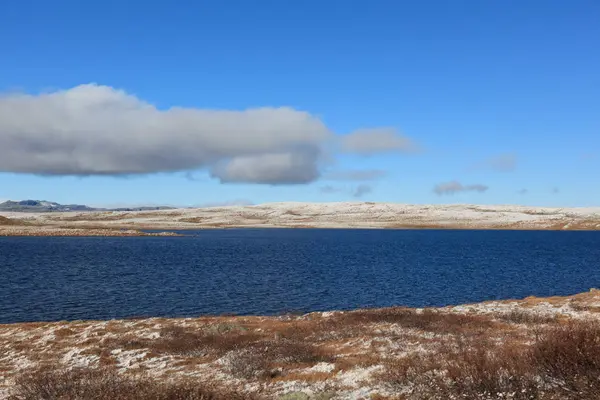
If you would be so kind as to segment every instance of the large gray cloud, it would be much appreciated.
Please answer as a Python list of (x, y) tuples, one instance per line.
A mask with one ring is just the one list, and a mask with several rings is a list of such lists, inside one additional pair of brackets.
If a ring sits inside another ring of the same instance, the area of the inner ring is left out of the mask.
[[(224, 181), (281, 182), (305, 182), (317, 177), (319, 156), (324, 142), (331, 140), (332, 134), (320, 120), (307, 113), (288, 108), (260, 108), (241, 111), (229, 111), (177, 108), (162, 110), (120, 90), (91, 84), (79, 86), (72, 89), (37, 95), (11, 94), (0, 97), (0, 171), (10, 172), (59, 175), (134, 174), (213, 167), (213, 174)], [(276, 172), (269, 168), (282, 168)]]
[(476, 184), (464, 185), (457, 181), (449, 181), (451, 182), (441, 183), (436, 185), (433, 190), (436, 194), (441, 195), (449, 195), (458, 193), (463, 192), (473, 191), (478, 192), (483, 192), (487, 191), (489, 187), (485, 185), (481, 184)]
[[(50, 175), (121, 175), (179, 171), (208, 170), (211, 176), (225, 182), (238, 182), (272, 184), (306, 183), (319, 179), (322, 164), (333, 161), (337, 150), (366, 155), (390, 151), (410, 151), (414, 146), (410, 140), (391, 129), (368, 129), (355, 132), (340, 138), (332, 133), (317, 117), (305, 112), (286, 107), (275, 108), (269, 107), (236, 111), (173, 107), (165, 110), (159, 109), (135, 96), (108, 86), (88, 84), (64, 90), (34, 95), (26, 94), (9, 94), (0, 96), (0, 172), (11, 172)], [(374, 180), (380, 173), (375, 171), (347, 173), (343, 180)]]
[(388, 152), (412, 152), (418, 149), (413, 141), (399, 133), (394, 128), (377, 128), (375, 129), (362, 129), (346, 135), (341, 138), (341, 145), (342, 151), (349, 153), (354, 153), (364, 155), (370, 155)]

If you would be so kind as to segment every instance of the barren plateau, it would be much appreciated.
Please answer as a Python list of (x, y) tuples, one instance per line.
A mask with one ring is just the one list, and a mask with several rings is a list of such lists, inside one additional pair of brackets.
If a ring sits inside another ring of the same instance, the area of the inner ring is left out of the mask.
[(553, 208), (518, 206), (448, 205), (412, 205), (385, 203), (356, 202), (352, 203), (276, 203), (251, 206), (237, 206), (202, 208), (188, 208), (150, 211), (62, 212), (34, 213), (4, 212), (0, 214), (0, 236), (115, 236), (148, 235), (141, 230), (188, 230), (218, 228), (351, 228), (394, 229), (504, 229), (527, 230), (600, 230), (600, 207), (590, 208)]

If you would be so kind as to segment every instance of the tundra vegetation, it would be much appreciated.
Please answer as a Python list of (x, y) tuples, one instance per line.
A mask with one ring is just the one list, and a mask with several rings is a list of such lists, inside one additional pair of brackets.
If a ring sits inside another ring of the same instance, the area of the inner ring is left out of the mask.
[(14, 400), (47, 399), (398, 399), (600, 399), (600, 295), (596, 290), (574, 296), (490, 302), (433, 309), (392, 308), (258, 317), (229, 316), (174, 319), (158, 318), (137, 318), (107, 321), (81, 321), (0, 325), (0, 397)]

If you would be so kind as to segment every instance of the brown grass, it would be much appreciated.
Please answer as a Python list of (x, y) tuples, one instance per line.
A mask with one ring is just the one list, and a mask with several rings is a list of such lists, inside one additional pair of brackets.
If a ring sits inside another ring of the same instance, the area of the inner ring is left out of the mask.
[(445, 313), (429, 309), (424, 309), (421, 313), (411, 309), (401, 308), (386, 308), (388, 309), (366, 310), (355, 311), (343, 314), (339, 321), (343, 324), (357, 324), (361, 325), (375, 323), (385, 323), (396, 324), (406, 328), (416, 329), (421, 331), (445, 334), (449, 333), (453, 334), (464, 333), (467, 331), (485, 331), (495, 326), (493, 320), (487, 316)]
[(69, 337), (75, 334), (75, 331), (69, 328), (60, 328), (54, 331), (54, 333), (55, 337), (60, 338)]
[(511, 323), (534, 325), (535, 324), (548, 324), (555, 323), (558, 321), (558, 317), (555, 314), (551, 315), (546, 315), (529, 312), (522, 310), (515, 310), (517, 309), (506, 312), (496, 314), (496, 318), (503, 321)]
[(557, 326), (541, 334), (532, 348), (531, 353), (532, 364), (548, 384), (555, 386), (557, 390), (567, 398), (582, 399), (600, 398), (600, 322), (571, 322), (563, 326)]
[(18, 225), (23, 223), (18, 221), (2, 216), (0, 216), (0, 225)]
[(248, 378), (272, 378), (280, 375), (280, 367), (301, 366), (305, 364), (311, 364), (322, 361), (331, 361), (332, 357), (312, 344), (301, 341), (282, 338), (274, 339), (272, 335), (257, 334), (237, 324), (220, 323), (200, 329), (183, 328), (175, 325), (164, 327), (160, 332), (160, 337), (156, 339), (142, 339), (129, 335), (117, 338), (110, 338), (104, 341), (101, 347), (95, 349), (95, 354), (102, 356), (105, 350), (118, 348), (127, 350), (140, 349), (147, 349), (153, 354), (165, 354), (182, 356), (187, 358), (180, 361), (178, 365), (195, 365), (199, 362), (204, 362), (227, 356), (226, 367), (230, 373), (237, 377)]
[(312, 364), (325, 361), (331, 361), (332, 357), (321, 351), (314, 345), (307, 343), (281, 339), (272, 341), (261, 341), (237, 350), (229, 354), (227, 366), (228, 370), (234, 375), (243, 378), (273, 378), (279, 376), (282, 370), (277, 367), (296, 367), (300, 364)]
[(446, 313), (429, 309), (419, 312), (406, 308), (385, 308), (383, 309), (367, 309), (342, 313), (326, 318), (317, 318), (306, 320), (292, 320), (277, 332), (283, 337), (296, 340), (338, 340), (361, 336), (374, 336), (373, 327), (382, 324), (389, 324), (404, 328), (414, 329), (419, 331), (440, 334), (461, 334), (478, 335), (495, 328), (499, 328), (502, 324), (485, 315), (470, 315)]
[(414, 355), (389, 363), (381, 378), (396, 387), (411, 387), (411, 399), (493, 399), (508, 398), (518, 400), (537, 399), (538, 389), (533, 376), (529, 371), (523, 355), (515, 348), (508, 346), (495, 347), (489, 342), (475, 341), (468, 344), (457, 342), (455, 347), (449, 346), (439, 352), (422, 355)]
[[(364, 383), (365, 387), (404, 399), (490, 399), (567, 400), (600, 399), (600, 326), (600, 322), (591, 322), (587, 313), (580, 316), (589, 318), (579, 323), (564, 316), (538, 316), (530, 308), (542, 302), (557, 306), (576, 302), (582, 306), (597, 304), (600, 291), (592, 291), (571, 297), (528, 298), (516, 303), (522, 310), (481, 315), (476, 313), (456, 314), (446, 309), (415, 310), (403, 308), (369, 309), (334, 313), (325, 316), (319, 313), (300, 315), (290, 313), (275, 317), (205, 317), (184, 320), (159, 318), (146, 321), (113, 321), (106, 324), (82, 323), (22, 324), (19, 328), (26, 336), (10, 337), (15, 326), (0, 327), (7, 330), (0, 340), (0, 348), (5, 350), (9, 364), (5, 374), (11, 380), (18, 375), (18, 359), (51, 366), (71, 347), (80, 347), (82, 356), (93, 355), (90, 362), (102, 368), (118, 368), (126, 376), (143, 378), (148, 371), (161, 374), (160, 387), (153, 389), (159, 393), (173, 381), (187, 388), (189, 376), (202, 376), (207, 367), (215, 369), (218, 375), (207, 374), (218, 385), (224, 375), (240, 386), (247, 384), (259, 393), (276, 398), (282, 386), (292, 381), (302, 382), (316, 389), (355, 390), (342, 386), (355, 368), (381, 366)], [(129, 364), (119, 364), (116, 349), (136, 351), (137, 358)], [(307, 369), (320, 361), (332, 364), (332, 372), (318, 372)], [(38, 340), (44, 332), (54, 332), (57, 340)], [(82, 328), (93, 336), (83, 341)], [(160, 334), (155, 338), (147, 337), (152, 332)], [(73, 363), (67, 361), (63, 367), (73, 367)], [(153, 396), (147, 394), (147, 398), (170, 398)], [(62, 399), (77, 399), (66, 395)], [(44, 355), (39, 361), (35, 355)]]
[(597, 313), (600, 312), (600, 306), (584, 304), (579, 302), (573, 302), (569, 303), (570, 307), (575, 311), (580, 312), (584, 311), (587, 312)]
[(216, 389), (198, 382), (161, 382), (149, 379), (137, 379), (125, 378), (110, 369), (82, 369), (76, 370), (46, 369), (23, 375), (17, 378), (10, 400), (51, 400), (56, 399), (71, 400), (231, 400), (254, 399), (254, 396)]
[(187, 356), (221, 356), (228, 352), (237, 348), (248, 346), (260, 339), (259, 335), (249, 332), (233, 330), (221, 333), (218, 330), (214, 332), (201, 330), (192, 330), (174, 326), (162, 329), (159, 339), (149, 341), (147, 346), (150, 350), (158, 353), (175, 354)]

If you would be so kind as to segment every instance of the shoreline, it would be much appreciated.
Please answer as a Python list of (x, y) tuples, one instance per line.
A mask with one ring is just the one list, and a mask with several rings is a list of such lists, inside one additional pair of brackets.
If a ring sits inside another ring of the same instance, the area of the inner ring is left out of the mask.
[(319, 226), (261, 225), (233, 225), (212, 226), (208, 225), (192, 226), (147, 225), (107, 226), (91, 226), (81, 225), (69, 227), (50, 225), (0, 225), (0, 237), (176, 237), (189, 236), (186, 232), (201, 231), (247, 229), (281, 229), (312, 230), (386, 230), (390, 231), (399, 230), (432, 231), (526, 231), (535, 232), (539, 231), (554, 232), (599, 232), (600, 228), (572, 227), (499, 226), (472, 226), (440, 224), (430, 224), (426, 226), (403, 225), (399, 226)]
[[(380, 228), (374, 227), (339, 227), (335, 228), (327, 227), (292, 227), (280, 226), (272, 227), (258, 226), (254, 227), (248, 226), (229, 226), (227, 227), (212, 227), (160, 229), (143, 227), (139, 228), (135, 228), (124, 232), (110, 229), (100, 232), (95, 232), (95, 229), (66, 229), (56, 230), (52, 229), (33, 232), (28, 230), (18, 231), (8, 231), (0, 228), (0, 238), (5, 237), (63, 237), (67, 238), (84, 237), (178, 237), (192, 236), (186, 232), (201, 231), (232, 230), (239, 229), (285, 229), (308, 230), (383, 230), (392, 231), (396, 230), (425, 231), (503, 231), (526, 232), (598, 232), (600, 229), (561, 229), (539, 228), (499, 228), (495, 227), (487, 228), (482, 227), (472, 228), (440, 227), (417, 228), (413, 227)], [(158, 231), (156, 232), (142, 232), (147, 230)]]
[(38, 229), (34, 230), (24, 229), (6, 230), (0, 229), (0, 237), (180, 237), (184, 235), (178, 233), (165, 231), (157, 232), (143, 232), (139, 230), (133, 229), (123, 231), (119, 230), (106, 229), (102, 230), (90, 229), (75, 229)]
[(163, 320), (184, 321), (198, 319), (252, 319), (310, 318), (311, 315), (328, 315), (368, 311), (376, 312), (397, 309), (420, 310), (428, 309), (432, 310), (477, 309), (483, 309), (487, 306), (496, 306), (500, 304), (509, 304), (524, 306), (534, 306), (540, 303), (557, 304), (566, 304), (582, 300), (586, 302), (591, 298), (598, 299), (599, 303), (595, 306), (599, 307), (600, 313), (600, 288), (591, 288), (587, 291), (566, 295), (557, 295), (541, 297), (531, 295), (521, 298), (512, 298), (474, 302), (451, 304), (440, 306), (413, 307), (404, 305), (395, 305), (384, 307), (374, 307), (310, 311), (306, 312), (286, 312), (271, 314), (244, 314), (240, 315), (228, 313), (218, 314), (201, 314), (193, 316), (183, 317), (153, 316), (133, 316), (120, 318), (100, 319), (47, 320), (39, 320), (19, 322), (0, 323), (0, 329), (20, 324), (27, 325), (31, 324), (36, 325), (43, 324), (102, 323), (113, 321), (128, 322), (144, 320)]

